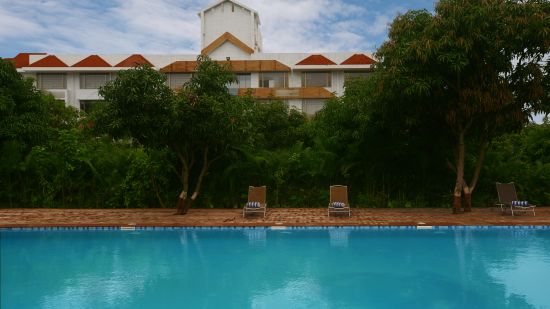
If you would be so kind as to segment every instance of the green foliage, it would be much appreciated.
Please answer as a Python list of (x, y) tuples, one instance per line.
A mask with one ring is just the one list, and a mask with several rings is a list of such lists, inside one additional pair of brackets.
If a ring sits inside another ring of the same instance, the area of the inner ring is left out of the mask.
[(404, 128), (404, 124), (396, 120), (406, 121), (401, 113), (378, 107), (381, 98), (377, 95), (376, 88), (380, 82), (380, 73), (376, 72), (367, 80), (354, 80), (347, 83), (345, 94), (342, 98), (329, 101), (325, 107), (315, 118), (313, 133), (316, 137), (316, 147), (328, 153), (325, 165), (332, 180), (341, 183), (352, 184), (351, 195), (360, 205), (371, 207), (402, 207), (425, 206), (443, 206), (442, 197), (446, 192), (446, 188), (441, 179), (447, 179), (449, 174), (445, 166), (445, 160), (437, 143), (429, 134), (431, 130), (437, 129), (432, 119), (423, 119), (423, 126), (414, 126), (410, 124)]
[(0, 189), (0, 203), (11, 205), (17, 204), (20, 191), (25, 190), (24, 183), (25, 179), (21, 173), (22, 163), (33, 147), (42, 147), (50, 140), (56, 137), (59, 130), (71, 127), (76, 123), (76, 111), (65, 107), (63, 102), (59, 102), (49, 95), (45, 95), (34, 88), (32, 80), (23, 78), (16, 70), (11, 62), (0, 59), (0, 159)]
[(158, 207), (157, 194), (162, 195), (164, 199), (170, 171), (163, 168), (158, 157), (155, 153), (148, 153), (143, 148), (137, 147), (126, 141), (115, 142), (106, 138), (91, 138), (78, 129), (60, 131), (59, 136), (44, 146), (35, 146), (23, 162), (22, 169), (24, 188), (23, 201), (34, 207), (75, 207), (92, 208), (111, 207), (115, 208), (126, 207), (132, 208), (141, 207)]
[(132, 137), (142, 144), (148, 146), (161, 146), (166, 144), (172, 126), (175, 120), (172, 102), (173, 98), (173, 93), (165, 82), (165, 76), (148, 66), (140, 66), (133, 69), (121, 71), (116, 79), (101, 88), (99, 94), (105, 98), (105, 104), (99, 108), (91, 117), (95, 122), (95, 128), (101, 132), (106, 132), (116, 138)]
[(550, 168), (550, 124), (524, 126), (531, 111), (550, 111), (549, 97), (548, 24), (549, 5), (547, 1), (505, 1), (441, 0), (433, 13), (425, 10), (411, 11), (397, 17), (391, 26), (388, 40), (377, 52), (379, 62), (368, 79), (347, 80), (343, 97), (331, 99), (315, 117), (309, 118), (279, 101), (261, 102), (249, 97), (230, 96), (226, 86), (235, 80), (229, 68), (200, 55), (193, 78), (177, 93), (166, 87), (164, 74), (145, 66), (121, 71), (116, 79), (99, 90), (105, 100), (90, 115), (80, 114), (33, 87), (32, 81), (21, 77), (10, 62), (0, 62), (0, 205), (15, 207), (174, 207), (175, 197), (180, 196), (178, 211), (184, 212), (195, 202), (198, 207), (242, 208), (249, 185), (268, 185), (268, 207), (327, 207), (329, 186), (335, 184), (349, 185), (352, 207), (447, 207), (454, 192), (449, 188), (456, 175), (450, 167), (457, 169), (459, 136), (465, 136), (463, 161), (467, 169), (477, 165), (481, 149), (491, 141), (474, 200), (476, 205), (491, 205), (495, 198), (494, 182), (515, 181), (521, 198), (543, 206), (549, 204)]
[(496, 139), (487, 155), (487, 164), (484, 171), (486, 176), (480, 186), (481, 193), (478, 199), (479, 203), (489, 205), (494, 203), (496, 196), (495, 182), (514, 182), (518, 191), (518, 198), (527, 200), (538, 205), (548, 205), (550, 200), (550, 161), (550, 123), (547, 121), (540, 125), (531, 124), (519, 133), (508, 134)]
[(131, 137), (147, 148), (169, 148), (177, 157), (171, 164), (172, 169), (176, 170), (181, 184), (180, 200), (178, 204), (178, 213), (185, 214), (200, 193), (202, 184), (213, 163), (219, 160), (236, 145), (248, 139), (250, 125), (249, 118), (251, 105), (249, 100), (232, 96), (228, 93), (227, 85), (234, 81), (234, 76), (227, 67), (222, 66), (204, 56), (198, 56), (196, 71), (191, 79), (179, 93), (175, 94), (166, 86), (164, 74), (144, 66), (122, 72), (115, 81), (108, 84), (99, 91), (105, 99), (105, 106), (97, 111), (94, 116), (96, 128), (116, 138)]
[(314, 207), (320, 205), (316, 202), (324, 195), (318, 195), (318, 189), (314, 187), (319, 181), (319, 171), (323, 172), (324, 161), (312, 147), (306, 147), (302, 141), (307, 139), (306, 127), (308, 123), (307, 117), (293, 110), (289, 110), (285, 104), (279, 101), (263, 102), (251, 102), (248, 110), (249, 133), (248, 138), (233, 146), (233, 150), (211, 169), (211, 174), (215, 175), (205, 189), (205, 200), (203, 205), (210, 207), (222, 205), (226, 207), (241, 207), (246, 198), (247, 189), (249, 185), (267, 185), (269, 189), (268, 200), (270, 207), (290, 206), (305, 207)]
[(141, 147), (133, 150), (128, 158), (129, 160), (127, 169), (124, 178), (120, 184), (120, 191), (115, 195), (123, 201), (123, 205), (127, 208), (134, 208), (136, 207), (145, 208), (157, 205), (162, 207), (166, 207), (166, 202), (170, 197), (166, 191), (170, 186), (171, 171), (166, 163), (167, 151), (160, 151), (150, 150), (148, 151)]
[[(209, 156), (214, 157), (221, 155), (230, 148), (230, 146), (245, 139), (250, 126), (246, 117), (250, 112), (250, 104), (241, 98), (229, 95), (228, 91), (222, 92), (217, 88), (210, 85), (216, 82), (222, 82), (228, 83), (231, 79), (227, 79), (220, 81), (218, 77), (212, 76), (215, 81), (211, 81), (199, 73), (194, 75), (189, 84), (178, 94), (173, 102), (175, 114), (173, 118), (178, 120), (173, 123), (170, 134), (172, 143), (176, 145), (174, 149), (189, 160), (194, 155), (200, 158), (208, 148)], [(210, 61), (206, 66), (208, 75), (212, 70)], [(212, 87), (212, 92), (208, 92), (206, 86)], [(205, 87), (197, 83), (206, 83)], [(193, 92), (198, 89), (197, 93)]]
[(18, 141), (27, 150), (31, 147), (42, 143), (54, 134), (55, 128), (65, 128), (69, 127), (75, 123), (76, 111), (64, 107), (64, 103), (55, 100), (52, 96), (48, 96), (35, 89), (31, 79), (24, 79), (16, 70), (12, 63), (8, 61), (0, 59), (0, 143), (7, 141)]
[(443, 0), (438, 3), (433, 14), (426, 11), (410, 11), (396, 18), (389, 31), (389, 38), (376, 53), (381, 60), (378, 66), (380, 79), (373, 108), (379, 110), (386, 127), (393, 127), (404, 133), (426, 133), (425, 137), (415, 140), (421, 142), (430, 139), (441, 149), (451, 149), (446, 153), (436, 149), (437, 158), (442, 153), (446, 163), (455, 174), (454, 199), (454, 212), (460, 211), (462, 190), (469, 195), (475, 189), (483, 163), (485, 151), (491, 140), (507, 132), (517, 131), (527, 122), (531, 113), (550, 110), (544, 88), (548, 86), (545, 65), (550, 49), (548, 28), (549, 24), (548, 5), (539, 1), (525, 1), (521, 2), (497, 0), (485, 1), (459, 0)]
[(302, 129), (306, 121), (305, 115), (299, 112), (294, 109), (290, 109), (287, 104), (281, 101), (271, 101), (269, 102), (253, 102), (251, 119), (251, 129), (254, 133), (252, 143), (256, 148), (275, 149), (287, 148), (304, 139), (306, 134)]
[(193, 75), (191, 80), (185, 87), (188, 93), (196, 96), (194, 99), (200, 98), (204, 96), (209, 97), (219, 97), (221, 98), (229, 96), (227, 85), (235, 81), (235, 77), (228, 66), (219, 64), (210, 60), (207, 56), (199, 55), (197, 59), (197, 66), (196, 71)]

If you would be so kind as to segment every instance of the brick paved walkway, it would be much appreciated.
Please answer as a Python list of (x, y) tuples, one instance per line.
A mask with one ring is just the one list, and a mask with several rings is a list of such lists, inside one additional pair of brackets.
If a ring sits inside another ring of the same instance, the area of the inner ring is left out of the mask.
[(0, 227), (61, 226), (275, 226), (279, 225), (290, 226), (348, 226), (363, 225), (367, 226), (390, 225), (538, 225), (550, 225), (550, 207), (537, 209), (537, 215), (533, 216), (529, 213), (517, 216), (503, 215), (499, 211), (489, 208), (476, 208), (471, 213), (452, 215), (450, 209), (421, 208), (413, 209), (352, 209), (352, 218), (342, 216), (328, 218), (324, 208), (308, 208), (304, 209), (288, 208), (268, 209), (265, 219), (257, 214), (242, 218), (242, 211), (238, 209), (191, 209), (187, 215), (183, 216), (174, 215), (175, 209), (0, 209)]

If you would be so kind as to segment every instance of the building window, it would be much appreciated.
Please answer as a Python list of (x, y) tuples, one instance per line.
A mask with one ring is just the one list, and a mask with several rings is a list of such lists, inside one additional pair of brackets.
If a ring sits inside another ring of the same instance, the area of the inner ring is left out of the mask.
[(344, 77), (345, 81), (347, 81), (351, 79), (362, 78), (366, 79), (370, 76), (371, 72), (367, 71), (346, 71), (348, 72), (344, 72)]
[(229, 89), (246, 88), (251, 88), (251, 74), (247, 73), (249, 74), (236, 74), (236, 82), (229, 84), (228, 87)]
[(330, 72), (303, 72), (302, 75), (302, 87), (331, 87), (332, 83), (332, 73)]
[(193, 74), (189, 73), (170, 73), (168, 74), (167, 75), (167, 84), (170, 88), (174, 90), (182, 88), (185, 84), (185, 83), (189, 82)]
[(80, 110), (85, 112), (88, 113), (92, 110), (94, 105), (98, 102), (100, 101), (96, 100), (80, 100), (79, 103)]
[(112, 79), (109, 73), (81, 73), (80, 76), (80, 89), (98, 89), (103, 86)]
[(236, 74), (236, 76), (238, 88), (251, 88), (251, 74)]
[(66, 74), (62, 73), (38, 73), (37, 76), (37, 88), (42, 90), (55, 89), (66, 89)]
[(306, 114), (311, 116), (314, 115), (324, 107), (325, 103), (325, 99), (304, 99), (302, 102), (302, 111)]
[(234, 77), (237, 79), (237, 82), (230, 85), (229, 88), (251, 88), (250, 83), (251, 77), (250, 79), (250, 74), (238, 74)]
[(259, 87), (262, 88), (287, 88), (288, 86), (288, 74), (285, 72), (263, 72), (259, 73)]

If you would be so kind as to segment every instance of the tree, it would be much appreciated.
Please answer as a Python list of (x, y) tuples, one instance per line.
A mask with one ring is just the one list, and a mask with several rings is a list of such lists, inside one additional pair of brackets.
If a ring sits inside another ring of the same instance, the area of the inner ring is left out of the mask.
[[(306, 133), (305, 128), (309, 122), (306, 116), (281, 101), (276, 100), (266, 101), (256, 101), (250, 96), (246, 96), (241, 99), (247, 101), (251, 108), (247, 118), (251, 126), (248, 130), (249, 139), (237, 145), (234, 152), (218, 161), (211, 171), (217, 177), (209, 181), (204, 187), (204, 198), (201, 202), (201, 206), (207, 206), (223, 205), (227, 207), (240, 207), (246, 196), (246, 188), (250, 185), (267, 185), (269, 189), (268, 204), (276, 207), (284, 203), (286, 207), (294, 206), (288, 201), (298, 201), (295, 197), (300, 196), (303, 200), (308, 198), (298, 189), (314, 186), (309, 176), (300, 179), (301, 183), (291, 182), (289, 176), (295, 172), (294, 166), (310, 172), (307, 159), (310, 149), (302, 146)], [(290, 161), (299, 161), (299, 164), (290, 166)], [(289, 192), (293, 194), (284, 194)]]
[[(532, 203), (538, 205), (547, 205), (550, 200), (550, 193), (548, 189), (550, 186), (550, 122), (546, 120), (541, 124), (529, 124), (520, 133), (513, 133), (504, 135), (494, 140), (487, 154), (487, 162), (484, 169), (493, 181), (480, 181), (480, 191), (485, 189), (487, 195), (486, 201), (493, 201), (494, 199), (494, 180), (501, 182), (515, 182), (518, 195)], [(493, 193), (492, 195), (487, 194), (489, 192)]]
[(45, 144), (58, 133), (59, 129), (67, 128), (73, 126), (76, 121), (76, 110), (65, 107), (63, 102), (55, 100), (53, 96), (44, 94), (35, 88), (32, 79), (23, 78), (16, 70), (15, 66), (9, 61), (0, 59), (0, 158), (0, 187), (5, 189), (11, 204), (13, 196), (17, 192), (15, 179), (21, 176), (18, 172), (19, 166), (34, 146)]
[(174, 94), (165, 82), (166, 76), (145, 65), (119, 72), (117, 78), (100, 89), (99, 93), (104, 99), (104, 104), (100, 104), (95, 112), (91, 116), (96, 131), (108, 133), (115, 138), (132, 138), (146, 147), (161, 148), (169, 143), (169, 132), (172, 128), (174, 120), (174, 109), (173, 104)]
[(229, 94), (227, 85), (234, 81), (234, 75), (230, 72), (228, 67), (217, 64), (205, 56), (199, 56), (196, 71), (191, 79), (177, 96), (175, 100), (176, 121), (171, 140), (178, 142), (173, 144), (181, 165), (181, 178), (182, 188), (177, 205), (178, 214), (185, 214), (192, 205), (201, 191), (203, 181), (213, 164), (219, 160), (236, 146), (247, 142), (251, 130), (250, 115), (252, 106), (249, 101)]
[(295, 109), (291, 108), (283, 101), (273, 100), (275, 101), (266, 102), (254, 101), (250, 103), (253, 105), (253, 114), (251, 118), (253, 128), (252, 145), (255, 148), (259, 148), (271, 150), (290, 147), (299, 141), (304, 139), (303, 127), (307, 122), (307, 117)]
[(231, 150), (233, 146), (246, 141), (250, 125), (247, 119), (250, 105), (245, 100), (230, 95), (227, 88), (228, 84), (234, 81), (234, 77), (227, 67), (216, 63), (205, 56), (199, 56), (195, 73), (189, 82), (176, 94), (166, 86), (164, 75), (149, 67), (144, 66), (122, 72), (114, 82), (108, 84), (99, 91), (107, 104), (98, 110), (95, 116), (95, 127), (117, 137), (130, 137), (146, 147), (161, 148), (169, 148), (175, 153), (177, 160), (173, 165), (181, 184), (181, 190), (177, 204), (177, 214), (186, 214), (200, 194), (204, 180), (213, 164)]
[(316, 116), (313, 123), (314, 133), (317, 149), (323, 149), (333, 155), (325, 156), (328, 164), (324, 164), (332, 171), (330, 178), (334, 181), (344, 181), (349, 184), (362, 203), (378, 207), (386, 207), (422, 205), (435, 205), (440, 203), (443, 190), (441, 178), (448, 175), (445, 166), (438, 168), (436, 163), (445, 162), (440, 153), (434, 151), (439, 144), (428, 136), (438, 124), (429, 118), (419, 119), (423, 126), (413, 126), (411, 120), (403, 117), (406, 106), (399, 106), (398, 111), (391, 108), (397, 104), (388, 104), (388, 97), (379, 97), (385, 93), (376, 94), (380, 83), (380, 72), (373, 72), (368, 79), (353, 79), (346, 81), (344, 96), (328, 101), (324, 108)]
[(60, 128), (66, 128), (72, 126), (76, 120), (76, 114), (74, 110), (69, 108), (65, 108), (64, 103), (56, 100), (51, 95), (45, 95), (34, 87), (32, 79), (23, 78), (16, 70), (13, 64), (9, 61), (0, 58), (0, 143), (4, 143), (8, 141), (19, 141), (27, 150), (34, 145), (40, 144), (45, 142), (55, 129)]
[(344, 97), (334, 98), (327, 101), (323, 109), (316, 114), (312, 127), (317, 149), (328, 151), (331, 155), (326, 156), (327, 164), (331, 169), (333, 180), (356, 175), (356, 183), (368, 177), (369, 171), (369, 165), (366, 150), (369, 142), (366, 138), (370, 117), (370, 97), (371, 83), (363, 78), (346, 81)]
[[(547, 84), (549, 43), (549, 4), (545, 1), (522, 1), (490, 0), (486, 1), (464, 0), (442, 0), (437, 4), (433, 15), (424, 10), (408, 12), (394, 19), (389, 32), (389, 40), (383, 44), (377, 52), (377, 56), (380, 60), (379, 67), (383, 76), (379, 89), (390, 105), (385, 108), (396, 111), (402, 106), (412, 121), (427, 117), (440, 120), (443, 125), (433, 136), (450, 136), (447, 146), (453, 150), (447, 163), (456, 175), (453, 193), (453, 212), (457, 214), (461, 210), (463, 192), (465, 201), (465, 211), (469, 211), (471, 206), (471, 195), (476, 187), (484, 160), (486, 149), (493, 138), (505, 132), (520, 129), (532, 112), (548, 110)], [(474, 160), (470, 181), (466, 181), (467, 155)], [(467, 151), (471, 147), (476, 147), (478, 151)]]

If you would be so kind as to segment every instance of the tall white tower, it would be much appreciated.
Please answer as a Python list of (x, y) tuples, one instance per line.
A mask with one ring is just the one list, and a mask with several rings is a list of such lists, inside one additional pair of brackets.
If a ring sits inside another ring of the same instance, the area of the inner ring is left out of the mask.
[(259, 27), (260, 23), (258, 12), (233, 0), (219, 0), (218, 2), (203, 10), (198, 14), (201, 19), (201, 45), (202, 53), (210, 56), (211, 58), (216, 59), (228, 57), (240, 59), (244, 59), (249, 58), (252, 53), (262, 52), (262, 39)]

